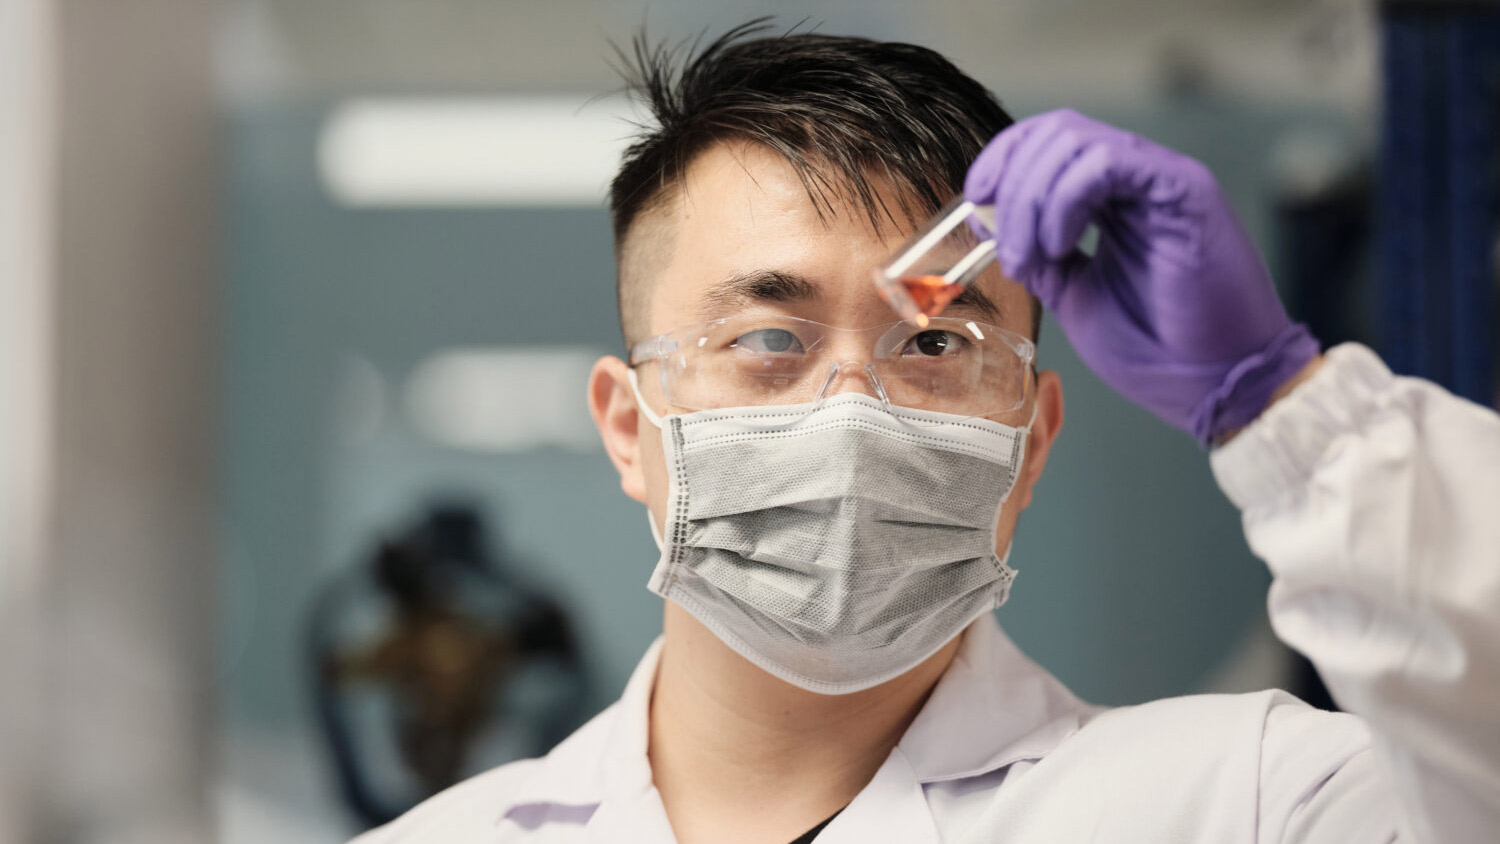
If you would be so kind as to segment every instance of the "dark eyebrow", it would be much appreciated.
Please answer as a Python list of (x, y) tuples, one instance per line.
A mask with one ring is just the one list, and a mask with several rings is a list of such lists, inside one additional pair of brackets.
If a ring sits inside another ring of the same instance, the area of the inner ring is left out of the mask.
[(1000, 306), (980, 290), (976, 285), (972, 284), (963, 290), (948, 306), (949, 310), (956, 308), (978, 313), (987, 321), (996, 325), (1002, 324), (1004, 313)]
[[(762, 270), (736, 274), (715, 285), (704, 294), (698, 311), (707, 318), (714, 318), (731, 313), (747, 302), (798, 302), (815, 301), (822, 297), (820, 289), (805, 277), (793, 271)], [(948, 305), (948, 310), (967, 310), (994, 324), (1002, 324), (1004, 312), (999, 305), (975, 285), (970, 285)]]
[(822, 297), (819, 288), (805, 277), (795, 272), (762, 270), (733, 275), (709, 289), (702, 298), (699, 309), (705, 316), (720, 316), (735, 310), (737, 306), (750, 302), (785, 302), (814, 301)]

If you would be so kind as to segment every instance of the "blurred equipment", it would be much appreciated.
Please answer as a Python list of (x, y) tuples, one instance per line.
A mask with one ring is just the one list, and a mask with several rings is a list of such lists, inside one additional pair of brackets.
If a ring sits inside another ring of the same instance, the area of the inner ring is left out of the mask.
[(1305, 322), (1326, 348), (1352, 341), (1374, 346), (1373, 283), (1370, 264), (1374, 208), (1373, 153), (1345, 138), (1310, 130), (1289, 132), (1273, 149), (1272, 170), (1276, 187), (1273, 204), (1277, 248), (1276, 273), (1289, 311), (1295, 319)]
[(382, 544), (367, 564), (330, 584), (314, 607), (310, 642), (320, 720), (329, 739), (344, 799), (364, 823), (372, 826), (392, 819), (425, 798), (481, 770), (506, 761), (543, 754), (583, 721), (587, 682), (574, 633), (563, 609), (554, 600), (518, 582), (506, 567), (491, 559), (480, 515), (468, 505), (435, 506), (415, 528)]
[(1497, 404), (1497, 284), (1500, 260), (1500, 4), (1425, 0), (1392, 0), (1382, 5), (1384, 48), (1384, 99), (1380, 169), (1380, 254), (1383, 313), (1382, 355), (1396, 372), (1428, 378), (1471, 400), (1488, 405)]

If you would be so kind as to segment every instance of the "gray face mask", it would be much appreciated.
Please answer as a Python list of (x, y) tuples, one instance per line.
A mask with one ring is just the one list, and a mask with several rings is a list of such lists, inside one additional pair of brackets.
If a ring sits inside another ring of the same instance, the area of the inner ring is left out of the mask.
[(1005, 602), (1014, 573), (994, 552), (999, 511), (1013, 487), (1029, 431), (985, 420), (885, 405), (863, 394), (843, 394), (809, 405), (731, 408), (656, 418), (636, 390), (642, 412), (661, 429), (670, 486), (661, 557), (648, 585), (652, 591), (681, 605), (738, 653), (776, 677), (813, 692), (838, 695), (872, 687), (912, 669), (958, 635), (971, 621)]

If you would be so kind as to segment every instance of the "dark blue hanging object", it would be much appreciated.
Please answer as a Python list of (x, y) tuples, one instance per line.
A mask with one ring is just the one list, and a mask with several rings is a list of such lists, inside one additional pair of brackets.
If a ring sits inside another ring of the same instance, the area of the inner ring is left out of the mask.
[(1380, 352), (1396, 372), (1428, 378), (1465, 397), (1485, 405), (1497, 405), (1497, 336), (1500, 332), (1500, 122), (1500, 4), (1474, 1), (1390, 0), (1382, 4), (1384, 100), (1380, 161), (1379, 276), (1382, 305)]
[(470, 505), (435, 506), (410, 529), (382, 540), (366, 562), (327, 584), (312, 609), (308, 645), (317, 712), (344, 801), (365, 828), (389, 821), (440, 790), (483, 769), (513, 759), (542, 755), (577, 727), (588, 714), (589, 685), (574, 629), (563, 606), (530, 583), (493, 551), (479, 511)]

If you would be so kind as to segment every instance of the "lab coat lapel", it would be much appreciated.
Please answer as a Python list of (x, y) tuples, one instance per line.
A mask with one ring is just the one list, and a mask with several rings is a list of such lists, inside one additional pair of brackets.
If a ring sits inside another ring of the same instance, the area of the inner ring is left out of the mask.
[(870, 841), (899, 841), (905, 844), (935, 844), (940, 840), (923, 784), (974, 776), (998, 770), (1020, 760), (1042, 758), (1080, 727), (1080, 713), (1086, 709), (1061, 683), (1022, 654), (987, 613), (966, 631), (958, 653), (913, 723), (872, 780), (818, 838), (818, 844), (863, 844)]
[(623, 844), (628, 841), (655, 844), (674, 844), (675, 838), (658, 793), (653, 787), (630, 795), (612, 795), (604, 801), (586, 826), (583, 840), (589, 844)]
[(1080, 714), (1087, 709), (1062, 683), (1022, 654), (1001, 630), (993, 616), (987, 613), (969, 627), (954, 659), (898, 745), (920, 783), (932, 783), (988, 773), (1024, 759), (1040, 759), (1080, 727)]
[(866, 844), (873, 841), (901, 842), (905, 844), (939, 844), (938, 833), (922, 789), (909, 762), (900, 749), (895, 748), (871, 781), (817, 838), (817, 844)]
[(643, 656), (617, 703), (548, 754), (547, 763), (516, 797), (512, 806), (542, 805), (592, 808), (582, 839), (591, 842), (650, 842), (668, 844), (675, 840), (652, 778), (647, 750), (649, 704), (661, 650), (661, 638), (657, 639)]
[(649, 706), (659, 660), (662, 640), (658, 638), (636, 669), (627, 685), (613, 729), (601, 749), (601, 763), (604, 785), (604, 798), (585, 829), (584, 841), (614, 844), (621, 842), (675, 842), (659, 793), (655, 789), (648, 756)]

